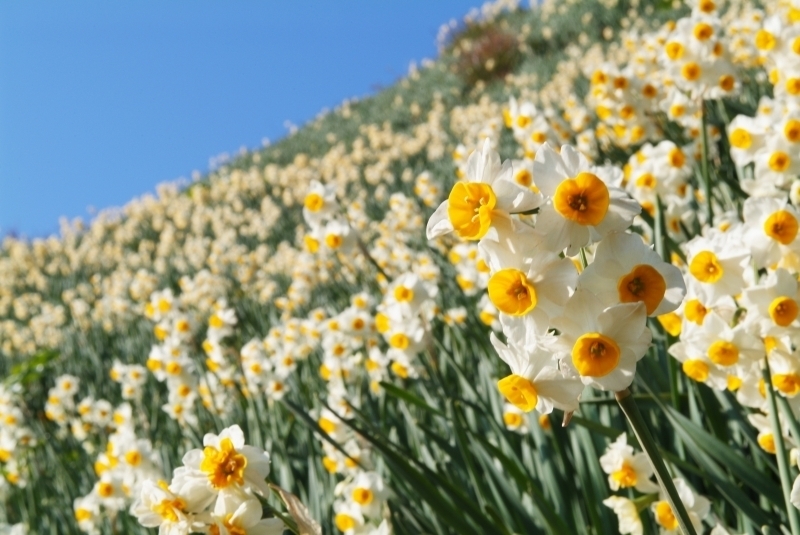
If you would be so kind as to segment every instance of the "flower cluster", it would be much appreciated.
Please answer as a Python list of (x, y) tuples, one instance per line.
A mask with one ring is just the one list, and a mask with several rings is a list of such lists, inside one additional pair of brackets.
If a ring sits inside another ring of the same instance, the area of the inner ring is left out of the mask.
[[(465, 180), (457, 183), (428, 223), (429, 240), (451, 231), (466, 240), (479, 240), (479, 250), (490, 271), (487, 288), (490, 301), (498, 309), (507, 344), (491, 334), (492, 343), (513, 373), (498, 382), (498, 387), (508, 401), (524, 412), (536, 409), (545, 414), (555, 408), (574, 412), (584, 385), (620, 392), (632, 383), (636, 362), (647, 352), (651, 337), (645, 318), (671, 312), (680, 305), (685, 289), (679, 270), (665, 262), (635, 234), (625, 233), (640, 209), (621, 187), (622, 173), (618, 168), (593, 166), (569, 144), (556, 153), (546, 142), (539, 150), (533, 163), (535, 183), (519, 184), (510, 161), (501, 166), (499, 156), (486, 144), (470, 156)], [(579, 274), (573, 261), (563, 256), (585, 255), (587, 247), (594, 246), (593, 261)], [(536, 210), (533, 226), (511, 216)], [(558, 328), (558, 336), (549, 331)]]
[(0, 501), (4, 500), (10, 490), (9, 486), (23, 487), (27, 484), (24, 467), (25, 463), (24, 450), (33, 445), (35, 441), (33, 433), (25, 424), (25, 418), (22, 410), (23, 406), (18, 397), (12, 390), (0, 384), (0, 421), (2, 425), (0, 429)]
[(190, 450), (183, 456), (183, 465), (175, 470), (171, 482), (150, 479), (143, 484), (137, 500), (129, 510), (144, 527), (158, 527), (160, 533), (187, 535), (193, 532), (216, 534), (281, 535), (286, 525), (279, 517), (263, 518), (263, 507), (259, 497), (266, 498), (270, 492), (266, 479), (270, 471), (270, 455), (257, 447), (246, 445), (242, 429), (235, 425), (225, 429), (218, 435), (207, 433), (203, 439), (204, 448)]

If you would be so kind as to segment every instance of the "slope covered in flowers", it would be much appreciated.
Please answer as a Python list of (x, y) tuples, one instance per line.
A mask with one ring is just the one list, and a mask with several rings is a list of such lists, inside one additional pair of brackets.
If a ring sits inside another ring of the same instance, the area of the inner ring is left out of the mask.
[(530, 11), (499, 1), (474, 14), (459, 28), (442, 27), (440, 56), (368, 100), (344, 103), (270, 148), (242, 155), (185, 188), (169, 184), (89, 223), (64, 223), (60, 236), (31, 242), (5, 238), (0, 256), (0, 521), (36, 533), (136, 533), (154, 526), (171, 533), (551, 533), (676, 533), (680, 515), (655, 483), (610, 392), (637, 397), (672, 470), (676, 490), (696, 531), (753, 533), (763, 525), (800, 530), (788, 451), (795, 447), (799, 392), (797, 252), (800, 140), (800, 5), (784, 0), (766, 5), (702, 0), (686, 5), (638, 0), (548, 2)]

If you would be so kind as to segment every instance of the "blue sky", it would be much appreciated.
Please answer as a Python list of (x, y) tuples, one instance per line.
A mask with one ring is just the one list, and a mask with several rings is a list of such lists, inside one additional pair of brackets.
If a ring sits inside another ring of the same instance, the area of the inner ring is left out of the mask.
[(478, 0), (282, 1), (210, 0), (71, 0), (5, 0), (0, 3), (0, 235), (12, 232), (32, 238), (57, 232), (59, 216), (90, 218), (86, 207), (120, 206), (164, 181), (190, 176), (193, 170), (207, 171), (210, 157), (260, 145), (263, 138), (275, 140), (286, 135), (285, 120), (302, 126), (322, 109), (334, 107), (346, 98), (367, 95), (405, 75), (410, 61), (436, 56), (435, 39), (439, 25), (453, 18), (461, 18)]

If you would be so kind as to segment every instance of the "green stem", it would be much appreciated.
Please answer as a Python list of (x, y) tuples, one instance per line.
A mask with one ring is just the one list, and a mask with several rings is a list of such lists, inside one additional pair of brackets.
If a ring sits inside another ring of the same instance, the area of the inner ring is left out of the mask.
[(676, 516), (681, 529), (684, 535), (696, 535), (695, 531), (687, 511), (679, 496), (671, 476), (660, 454), (647, 424), (639, 410), (629, 389), (626, 389), (616, 393), (616, 398), (623, 412), (627, 418), (641, 446), (648, 457), (655, 470), (656, 477), (662, 489), (666, 494), (667, 500)]
[(583, 269), (585, 270), (588, 265), (588, 262), (586, 254), (585, 249), (584, 247), (581, 247), (579, 252), (581, 264)]
[(704, 184), (704, 191), (706, 199), (707, 211), (707, 224), (713, 227), (713, 212), (712, 199), (711, 180), (709, 168), (709, 154), (706, 110), (704, 101), (701, 102), (702, 118), (702, 156), (701, 167)]
[(795, 416), (787, 399), (783, 396), (776, 396), (778, 403), (788, 422), (791, 433), (795, 441), (800, 440), (800, 424)]
[(786, 508), (792, 535), (800, 535), (800, 518), (798, 518), (798, 511), (791, 502), (791, 495), (792, 483), (790, 469), (779, 417), (776, 396), (772, 382), (770, 367), (768, 358), (765, 358), (762, 370), (762, 374), (765, 386), (770, 409), (769, 416), (772, 429), (775, 446), (775, 451), (784, 498)]

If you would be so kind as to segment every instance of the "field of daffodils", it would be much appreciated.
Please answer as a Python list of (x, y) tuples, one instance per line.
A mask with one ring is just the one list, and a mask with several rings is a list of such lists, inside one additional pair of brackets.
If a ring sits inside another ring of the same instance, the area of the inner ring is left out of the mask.
[(533, 9), (498, 0), (439, 30), (439, 58), (412, 65), (406, 77), (369, 99), (344, 102), (273, 146), (239, 155), (188, 185), (167, 184), (119, 209), (102, 211), (92, 222), (64, 222), (59, 236), (29, 240), (6, 237), (0, 250), (0, 534), (210, 534), (214, 535), (623, 534), (800, 535), (800, 88), (800, 0), (584, 0), (547, 0)]

